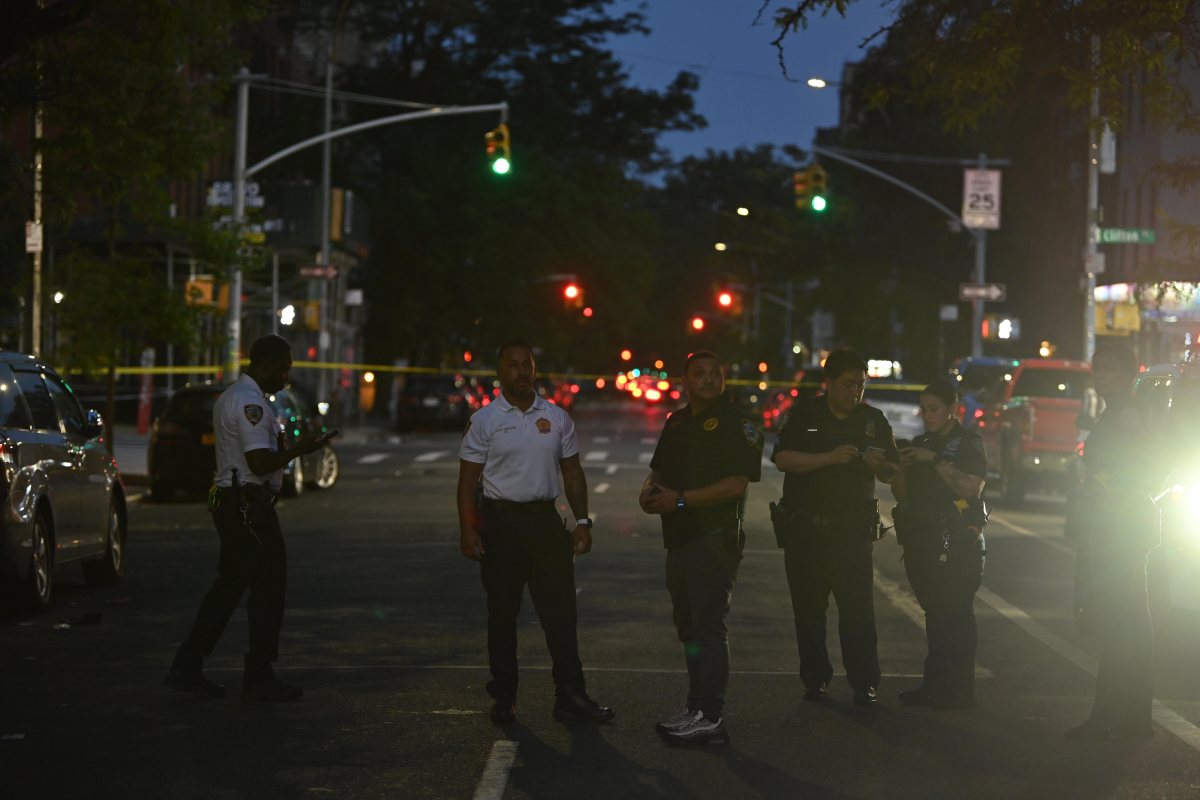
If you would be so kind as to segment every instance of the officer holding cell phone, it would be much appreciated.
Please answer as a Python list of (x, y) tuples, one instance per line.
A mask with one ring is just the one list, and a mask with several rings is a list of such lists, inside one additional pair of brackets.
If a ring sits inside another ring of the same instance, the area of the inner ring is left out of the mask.
[(292, 360), (290, 344), (280, 336), (266, 335), (253, 342), (249, 367), (217, 400), (213, 412), (217, 474), (209, 504), (220, 541), (218, 575), (201, 604), (189, 636), (178, 649), (165, 686), (204, 699), (224, 696), (225, 689), (202, 674), (202, 659), (210, 655), (245, 591), (250, 590), (247, 605), (249, 647), (244, 666), (243, 701), (287, 701), (300, 699), (303, 689), (275, 678), (271, 664), (278, 658), (279, 635), (283, 618), (287, 573), (285, 545), (274, 505), (281, 485), (283, 468), (290, 460), (323, 448), (337, 431), (322, 435), (307, 435), (297, 440), (291, 450), (283, 448), (268, 395), (287, 386)]
[(981, 496), (987, 471), (987, 454), (979, 435), (962, 427), (956, 417), (959, 399), (955, 386), (941, 379), (926, 387), (918, 398), (926, 433), (900, 446), (901, 469), (892, 481), (892, 490), (899, 502), (894, 511), (897, 539), (904, 549), (904, 567), (915, 595), (925, 613), (928, 649), (921, 686), (898, 694), (902, 704), (947, 709), (966, 709), (975, 706), (974, 673), (977, 633), (972, 601), (981, 584), (985, 552), (983, 530), (987, 515)]
[(832, 352), (824, 364), (825, 393), (796, 404), (782, 426), (771, 459), (785, 475), (782, 503), (771, 507), (778, 544), (785, 549), (785, 564), (792, 601), (805, 700), (823, 701), (833, 673), (826, 644), (826, 613), (831, 593), (837, 603), (843, 663), (858, 706), (875, 706), (880, 675), (873, 603), (872, 543), (879, 537), (881, 526), (874, 495), (876, 478), (888, 482), (896, 471), (899, 459), (890, 425), (882, 412), (863, 403), (867, 372), (865, 361), (851, 349)]

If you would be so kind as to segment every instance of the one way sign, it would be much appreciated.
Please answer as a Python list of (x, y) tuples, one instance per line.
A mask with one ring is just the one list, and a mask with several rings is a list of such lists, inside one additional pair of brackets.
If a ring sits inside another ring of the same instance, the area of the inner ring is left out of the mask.
[(967, 301), (982, 300), (988, 302), (998, 302), (1006, 300), (1006, 285), (999, 283), (961, 283), (959, 289), (959, 301)]

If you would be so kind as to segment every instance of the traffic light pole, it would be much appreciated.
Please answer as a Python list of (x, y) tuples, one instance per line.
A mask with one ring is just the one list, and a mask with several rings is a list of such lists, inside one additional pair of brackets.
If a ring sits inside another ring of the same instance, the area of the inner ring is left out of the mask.
[[(841, 162), (886, 181), (911, 194), (937, 209), (959, 225), (961, 230), (969, 233), (973, 238), (975, 249), (973, 280), (981, 284), (985, 282), (986, 272), (986, 230), (969, 227), (963, 218), (940, 202), (910, 184), (846, 155), (834, 148), (813, 144), (810, 149), (813, 153)], [(1005, 166), (1012, 162), (1007, 159), (989, 159), (981, 154), (977, 159), (969, 160), (904, 156), (900, 154), (888, 154), (889, 159), (905, 162), (954, 164), (984, 169), (990, 166)], [(983, 314), (983, 300), (972, 300), (972, 356), (977, 357), (982, 355), (981, 327)]]
[[(245, 187), (248, 179), (265, 168), (302, 150), (339, 138), (375, 128), (429, 118), (481, 113), (500, 112), (502, 122), (507, 119), (508, 106), (506, 102), (468, 106), (445, 106), (388, 116), (344, 127), (314, 136), (285, 148), (248, 167), (246, 165), (247, 158), (249, 86), (257, 77), (244, 68), (236, 74), (237, 92), (233, 188), (233, 226), (239, 234), (245, 219)], [(235, 263), (231, 277), (225, 365), (227, 380), (236, 379), (240, 369), (242, 272), (240, 263)]]

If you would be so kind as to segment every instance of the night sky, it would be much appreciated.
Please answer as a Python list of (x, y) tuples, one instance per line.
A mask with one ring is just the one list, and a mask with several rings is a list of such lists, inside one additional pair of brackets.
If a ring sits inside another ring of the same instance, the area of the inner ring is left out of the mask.
[[(780, 5), (774, 1), (757, 25), (753, 24), (762, 0), (648, 0), (644, 10), (653, 33), (648, 37), (625, 37), (611, 42), (616, 55), (625, 61), (635, 84), (655, 88), (665, 87), (680, 70), (688, 69), (701, 75), (696, 108), (709, 122), (702, 131), (666, 135), (660, 140), (675, 156), (702, 155), (707, 149), (726, 150), (763, 143), (808, 145), (816, 129), (837, 123), (837, 87), (814, 90), (803, 82), (814, 75), (837, 82), (843, 62), (860, 60), (864, 52), (859, 44), (891, 19), (894, 5), (877, 0), (860, 0), (851, 6), (845, 19), (835, 14), (813, 22), (808, 29), (790, 35), (785, 44), (786, 63), (794, 84), (782, 77), (776, 49), (769, 44), (776, 35), (770, 10)], [(615, 12), (637, 6), (641, 0), (620, 0), (612, 6)]]

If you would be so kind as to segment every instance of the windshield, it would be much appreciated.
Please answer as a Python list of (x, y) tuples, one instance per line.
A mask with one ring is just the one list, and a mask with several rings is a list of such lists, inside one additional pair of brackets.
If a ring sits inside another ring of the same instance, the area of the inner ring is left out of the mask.
[(1085, 391), (1090, 382), (1090, 373), (1077, 370), (1045, 369), (1026, 369), (1021, 374), (1013, 391), (1013, 396), (1082, 399)]
[(891, 403), (915, 406), (920, 404), (920, 390), (896, 390), (867, 386), (864, 395), (864, 401), (869, 405), (877, 406), (881, 403)]
[(989, 394), (998, 381), (1002, 378), (1007, 370), (1011, 370), (1011, 366), (1007, 367), (1000, 365), (972, 365), (960, 375), (959, 392), (980, 395), (985, 395)]

